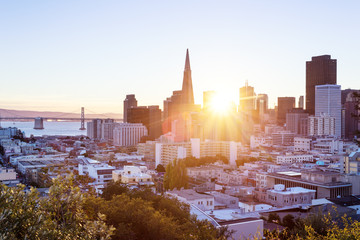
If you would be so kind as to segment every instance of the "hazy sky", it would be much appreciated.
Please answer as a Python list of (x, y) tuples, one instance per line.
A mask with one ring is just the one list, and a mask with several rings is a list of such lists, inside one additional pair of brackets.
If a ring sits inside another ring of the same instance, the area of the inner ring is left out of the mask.
[(247, 80), (255, 89), (255, 93), (268, 93), (272, 108), (278, 96), (299, 96), (305, 94), (305, 62), (313, 56), (327, 54), (338, 60), (338, 83), (344, 88), (360, 88), (359, 66), (360, 32), (360, 1), (303, 0), (299, 1), (279, 0), (219, 1), (201, 0), (183, 1), (112, 1), (108, 0), (60, 1), (16, 1), (0, 0), (0, 108), (80, 112), (81, 105), (95, 113), (113, 112), (122, 113), (124, 95), (134, 93), (140, 105), (158, 105), (162, 108), (163, 100), (171, 95), (172, 91), (181, 89), (186, 48), (189, 48), (193, 82), (196, 103), (202, 104), (202, 92), (208, 90), (228, 91), (229, 95), (237, 102), (239, 89)]

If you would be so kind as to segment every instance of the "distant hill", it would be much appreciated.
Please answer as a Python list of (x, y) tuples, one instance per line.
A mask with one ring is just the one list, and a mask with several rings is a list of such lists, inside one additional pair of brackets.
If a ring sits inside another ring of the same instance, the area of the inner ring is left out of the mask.
[[(56, 112), (46, 111), (36, 111), (20, 110), (0, 109), (0, 116), (3, 117), (47, 117), (49, 118), (54, 117), (75, 118), (80, 117), (81, 112), (77, 113)], [(110, 113), (98, 114), (86, 113), (86, 108), (85, 110), (85, 118), (111, 118), (120, 119), (122, 118), (122, 114)]]

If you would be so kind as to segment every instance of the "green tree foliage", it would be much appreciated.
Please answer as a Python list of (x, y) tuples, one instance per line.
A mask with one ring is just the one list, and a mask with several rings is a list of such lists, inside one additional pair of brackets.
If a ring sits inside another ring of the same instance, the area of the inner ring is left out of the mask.
[(24, 189), (24, 185), (18, 185), (18, 187), (11, 188), (1, 185), (0, 205), (0, 239), (109, 239), (113, 232), (113, 228), (104, 222), (104, 215), (99, 214), (90, 218), (85, 213), (83, 208), (87, 195), (81, 193), (79, 188), (74, 186), (71, 176), (67, 178), (59, 178), (54, 180), (54, 184), (50, 188), (49, 193), (49, 197), (40, 199), (35, 189), (31, 189), (29, 193), (25, 193)]
[(107, 224), (116, 227), (114, 234), (113, 239), (128, 239), (132, 240), (141, 239), (197, 239), (226, 239), (230, 233), (225, 229), (217, 229), (206, 221), (198, 221), (195, 217), (191, 215), (189, 205), (182, 203), (177, 200), (154, 194), (150, 189), (129, 189), (123, 193), (118, 192), (114, 185), (122, 186), (116, 182), (104, 189), (108, 196), (112, 195), (112, 199), (101, 199), (94, 197), (88, 199), (86, 210), (87, 208), (89, 215), (95, 216), (100, 213), (105, 215)]
[(114, 195), (119, 195), (124, 193), (128, 193), (129, 191), (128, 187), (126, 185), (119, 182), (117, 182), (111, 181), (107, 183), (107, 187), (103, 189), (102, 195), (101, 196), (106, 200), (111, 200)]
[(179, 189), (188, 187), (188, 178), (186, 168), (186, 162), (181, 160), (175, 160), (174, 162), (167, 165), (166, 172), (164, 176), (164, 187), (167, 191), (168, 189), (172, 190), (175, 188)]
[(317, 240), (329, 240), (348, 239), (352, 240), (360, 239), (360, 223), (357, 221), (355, 221), (345, 215), (341, 217), (334, 216), (331, 211), (324, 215), (323, 213), (319, 212), (315, 214), (311, 214), (307, 217), (303, 219), (298, 219), (295, 221), (295, 225), (293, 229), (286, 228), (284, 231), (275, 230), (271, 232), (266, 230), (264, 232), (264, 237), (267, 239), (290, 240), (308, 240), (312, 239)]
[(271, 222), (279, 223), (281, 222), (280, 219), (279, 215), (276, 213), (270, 213), (268, 217), (268, 221)]
[(293, 229), (295, 225), (294, 216), (290, 214), (288, 214), (284, 216), (282, 220), (282, 225), (289, 228), (289, 229)]

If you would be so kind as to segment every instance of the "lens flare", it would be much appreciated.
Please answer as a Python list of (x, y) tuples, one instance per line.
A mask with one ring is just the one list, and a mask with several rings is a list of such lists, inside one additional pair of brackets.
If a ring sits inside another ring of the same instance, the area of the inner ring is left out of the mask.
[(210, 102), (210, 108), (212, 112), (218, 114), (225, 115), (230, 113), (234, 106), (234, 103), (230, 98), (228, 94), (220, 92), (216, 93), (215, 93)]

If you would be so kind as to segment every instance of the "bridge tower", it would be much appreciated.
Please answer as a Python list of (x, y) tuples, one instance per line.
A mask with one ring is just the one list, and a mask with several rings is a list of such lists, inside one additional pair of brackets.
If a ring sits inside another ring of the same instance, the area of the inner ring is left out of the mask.
[(85, 123), (84, 108), (85, 107), (81, 107), (81, 126), (79, 130), (86, 130), (84, 123)]
[(43, 118), (39, 117), (37, 117), (33, 120), (35, 120), (34, 123), (34, 129), (39, 130), (44, 129), (43, 124)]

